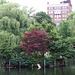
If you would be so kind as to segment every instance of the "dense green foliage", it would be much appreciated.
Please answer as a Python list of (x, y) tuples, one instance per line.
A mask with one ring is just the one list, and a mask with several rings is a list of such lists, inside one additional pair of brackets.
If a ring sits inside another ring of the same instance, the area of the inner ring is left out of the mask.
[(56, 24), (52, 22), (52, 18), (47, 14), (44, 12), (37, 12), (35, 17), (34, 17), (36, 21), (36, 22), (41, 23), (44, 21), (47, 21), (47, 23), (52, 23), (50, 24), (54, 25)]
[(25, 28), (27, 28), (31, 23), (30, 19), (27, 15), (27, 13), (26, 15), (24, 10), (20, 10), (19, 7), (19, 5), (17, 4), (9, 3), (5, 3), (7, 4), (0, 5), (0, 10), (1, 8), (0, 15), (0, 28), (1, 30), (5, 30), (9, 32), (11, 32), (16, 35), (21, 35), (21, 32), (23, 34), (25, 30)]
[(56, 57), (65, 56), (66, 58), (67, 54), (67, 53), (71, 52), (73, 49), (73, 45), (68, 41), (64, 39), (63, 40), (59, 40), (55, 42), (52, 43), (50, 49), (50, 51), (52, 54), (53, 55)]
[[(68, 45), (67, 45), (66, 43), (67, 47), (65, 49), (67, 48), (68, 50), (68, 48), (71, 49), (67, 52), (66, 52), (65, 56), (70, 57), (74, 57), (74, 54), (75, 52), (73, 47), (75, 46), (75, 35), (74, 37), (75, 33), (75, 12), (72, 12), (72, 13), (68, 15), (67, 20), (68, 21), (62, 21), (64, 22), (60, 23), (59, 27), (60, 27), (58, 32), (59, 32), (60, 37), (61, 35), (61, 39), (67, 41)], [(70, 48), (67, 46), (70, 45), (71, 47)], [(63, 54), (64, 54), (64, 53), (63, 52)]]
[[(2, 59), (7, 60), (7, 64), (9, 59), (14, 66), (18, 66), (19, 64), (19, 62), (21, 62), (21, 66), (26, 67), (31, 66), (32, 64), (36, 66), (37, 63), (40, 63), (42, 66), (45, 59), (46, 61), (46, 66), (50, 66), (51, 63), (52, 65), (55, 58), (60, 58), (60, 56), (69, 58), (74, 57), (75, 57), (75, 52), (73, 46), (75, 46), (75, 12), (73, 12), (68, 16), (67, 21), (65, 21), (61, 22), (59, 26), (59, 30), (56, 29), (56, 26), (54, 22), (53, 24), (51, 17), (47, 14), (44, 12), (40, 12), (36, 13), (36, 16), (32, 19), (29, 17), (32, 12), (34, 11), (33, 8), (29, 8), (31, 9), (27, 11), (25, 7), (22, 9), (19, 8), (21, 7), (17, 4), (13, 3), (8, 3), (2, 2), (5, 0), (0, 0), (2, 1), (0, 7), (0, 59)], [(24, 53), (24, 51), (26, 55), (28, 51), (29, 52), (32, 53), (29, 57), (23, 55)], [(47, 57), (47, 55), (46, 54), (44, 58), (44, 53), (47, 52), (49, 52)], [(18, 49), (19, 45), (22, 45), (20, 46), (25, 48)], [(22, 38), (23, 43), (21, 42), (21, 38), (23, 37), (23, 40)], [(48, 38), (47, 40), (46, 36), (52, 38)], [(43, 57), (42, 59), (41, 54), (42, 52)], [(45, 43), (45, 41), (49, 42), (50, 43)], [(22, 34), (26, 35), (25, 37), (22, 36), (24, 35)], [(35, 31), (35, 27), (36, 29), (38, 31)], [(40, 38), (42, 42), (38, 42), (40, 41)], [(38, 36), (37, 34), (38, 32)], [(44, 33), (44, 37), (43, 35)], [(25, 52), (26, 50), (27, 52)]]
[(50, 23), (48, 23), (45, 21), (44, 20), (41, 24), (36, 22), (35, 24), (30, 26), (28, 29), (28, 31), (34, 30), (35, 28), (39, 28), (39, 30), (43, 30), (44, 32), (44, 30), (48, 33), (48, 37), (49, 35), (53, 40), (57, 40), (59, 38), (56, 27)]
[(0, 0), (0, 5), (6, 3), (6, 0)]
[(60, 36), (64, 39), (70, 37), (71, 36), (71, 32), (69, 28), (69, 23), (66, 21), (62, 21), (64, 22), (60, 23), (59, 28), (59, 32)]
[(67, 19), (68, 23), (69, 23), (69, 27), (71, 35), (68, 39), (69, 40), (73, 43), (75, 42), (75, 12), (73, 12), (70, 14), (69, 15)]
[(32, 23), (32, 19), (31, 21), (30, 16), (29, 18), (27, 13), (24, 13), (27, 11), (21, 10), (20, 9), (18, 4), (10, 3), (6, 3), (1, 5), (0, 6), (0, 10), (1, 8), (0, 15), (0, 57), (4, 58), (5, 59), (13, 58), (11, 57), (16, 53), (17, 55), (17, 52), (15, 50), (16, 46), (17, 48), (18, 46), (21, 42), (20, 43), (21, 37), (22, 37), (24, 32), (26, 31), (27, 27), (29, 27)]

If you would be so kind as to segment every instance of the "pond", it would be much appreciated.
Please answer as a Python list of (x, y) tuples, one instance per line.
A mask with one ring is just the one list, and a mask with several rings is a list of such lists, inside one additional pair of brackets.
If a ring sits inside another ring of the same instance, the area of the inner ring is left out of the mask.
[(29, 69), (25, 68), (21, 69), (22, 68), (16, 69), (18, 68), (12, 69), (7, 69), (3, 67), (0, 66), (0, 75), (75, 75), (75, 60), (74, 59), (70, 59), (67, 66), (65, 67), (61, 67), (51, 68), (53, 69), (49, 68), (44, 68), (46, 69), (41, 68), (39, 71), (37, 68)]

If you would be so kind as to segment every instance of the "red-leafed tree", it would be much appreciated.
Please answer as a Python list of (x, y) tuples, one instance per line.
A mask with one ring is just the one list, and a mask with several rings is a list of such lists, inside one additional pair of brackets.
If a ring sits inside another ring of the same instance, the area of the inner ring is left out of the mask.
[(31, 55), (32, 55), (33, 52), (36, 56), (38, 53), (42, 53), (40, 54), (42, 55), (47, 52), (48, 52), (48, 46), (47, 45), (50, 41), (50, 37), (46, 35), (48, 34), (44, 31), (41, 31), (36, 28), (34, 29), (36, 30), (30, 31), (29, 32), (24, 34), (23, 38), (20, 40), (24, 43), (20, 45), (19, 48), (24, 50), (24, 55), (23, 53), (24, 56)]

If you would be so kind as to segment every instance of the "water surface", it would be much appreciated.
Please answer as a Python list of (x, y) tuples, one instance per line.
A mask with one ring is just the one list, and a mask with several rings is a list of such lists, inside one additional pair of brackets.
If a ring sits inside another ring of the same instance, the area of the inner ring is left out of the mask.
[(37, 68), (29, 69), (26, 68), (20, 69), (21, 68), (17, 69), (18, 68), (12, 69), (7, 69), (3, 67), (0, 66), (0, 75), (75, 75), (75, 60), (71, 59), (70, 61), (69, 59), (68, 65), (66, 67), (62, 67), (52, 68), (53, 69), (49, 68), (44, 68), (46, 69), (41, 68), (39, 71)]

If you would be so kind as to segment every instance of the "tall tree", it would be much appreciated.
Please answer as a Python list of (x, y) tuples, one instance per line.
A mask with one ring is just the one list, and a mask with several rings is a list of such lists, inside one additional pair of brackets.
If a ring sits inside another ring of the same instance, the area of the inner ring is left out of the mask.
[(0, 59), (7, 59), (8, 61), (9, 58), (13, 58), (12, 57), (15, 53), (16, 51), (14, 49), (16, 46), (17, 48), (20, 43), (20, 37), (19, 36), (15, 36), (13, 33), (9, 33), (6, 31), (0, 31)]
[(69, 52), (69, 54), (73, 52), (74, 52), (73, 46), (72, 43), (67, 40), (64, 39), (56, 41), (50, 44), (53, 46), (50, 47), (50, 51), (53, 56), (57, 57), (64, 56), (68, 56), (66, 57), (70, 56), (70, 57), (72, 56), (68, 55)]
[[(2, 54), (6, 54), (3, 56), (7, 58), (9, 54), (10, 56), (11, 54), (10, 58), (15, 51), (14, 49), (17, 47), (19, 47), (17, 46), (21, 43), (20, 40), (24, 33), (24, 32), (28, 29), (26, 28), (30, 26), (32, 22), (30, 21), (32, 21), (30, 17), (29, 18), (27, 13), (25, 13), (25, 11), (20, 9), (18, 4), (12, 3), (7, 3), (0, 5), (0, 52), (1, 56)], [(11, 51), (13, 53), (10, 53), (10, 49)]]
[(67, 39), (70, 41), (74, 44), (75, 47), (75, 12), (73, 12), (69, 14), (67, 20), (69, 24), (69, 28), (71, 33), (71, 36)]
[(74, 38), (75, 36), (74, 37), (75, 33), (75, 12), (73, 12), (70, 14), (69, 15), (67, 19), (69, 24), (69, 28), (71, 32), (71, 37)]
[(48, 21), (46, 22), (53, 24), (51, 25), (56, 25), (56, 24), (52, 22), (52, 18), (47, 14), (44, 12), (37, 12), (35, 17), (34, 17), (36, 21), (36, 22), (41, 23), (44, 21)]
[(0, 29), (5, 30), (9, 32), (11, 32), (16, 35), (18, 35), (22, 33), (24, 33), (25, 29), (25, 28), (29, 27), (29, 24), (30, 26), (32, 22), (31, 21), (30, 16), (29, 18), (27, 13), (26, 15), (24, 10), (20, 10), (19, 5), (17, 4), (9, 3), (5, 3), (7, 4), (0, 5), (0, 11), (1, 9), (0, 14), (0, 26), (1, 24)]
[(59, 24), (59, 30), (58, 30), (60, 35), (63, 39), (67, 38), (71, 36), (71, 32), (69, 28), (69, 23), (67, 21), (63, 21), (63, 22)]

